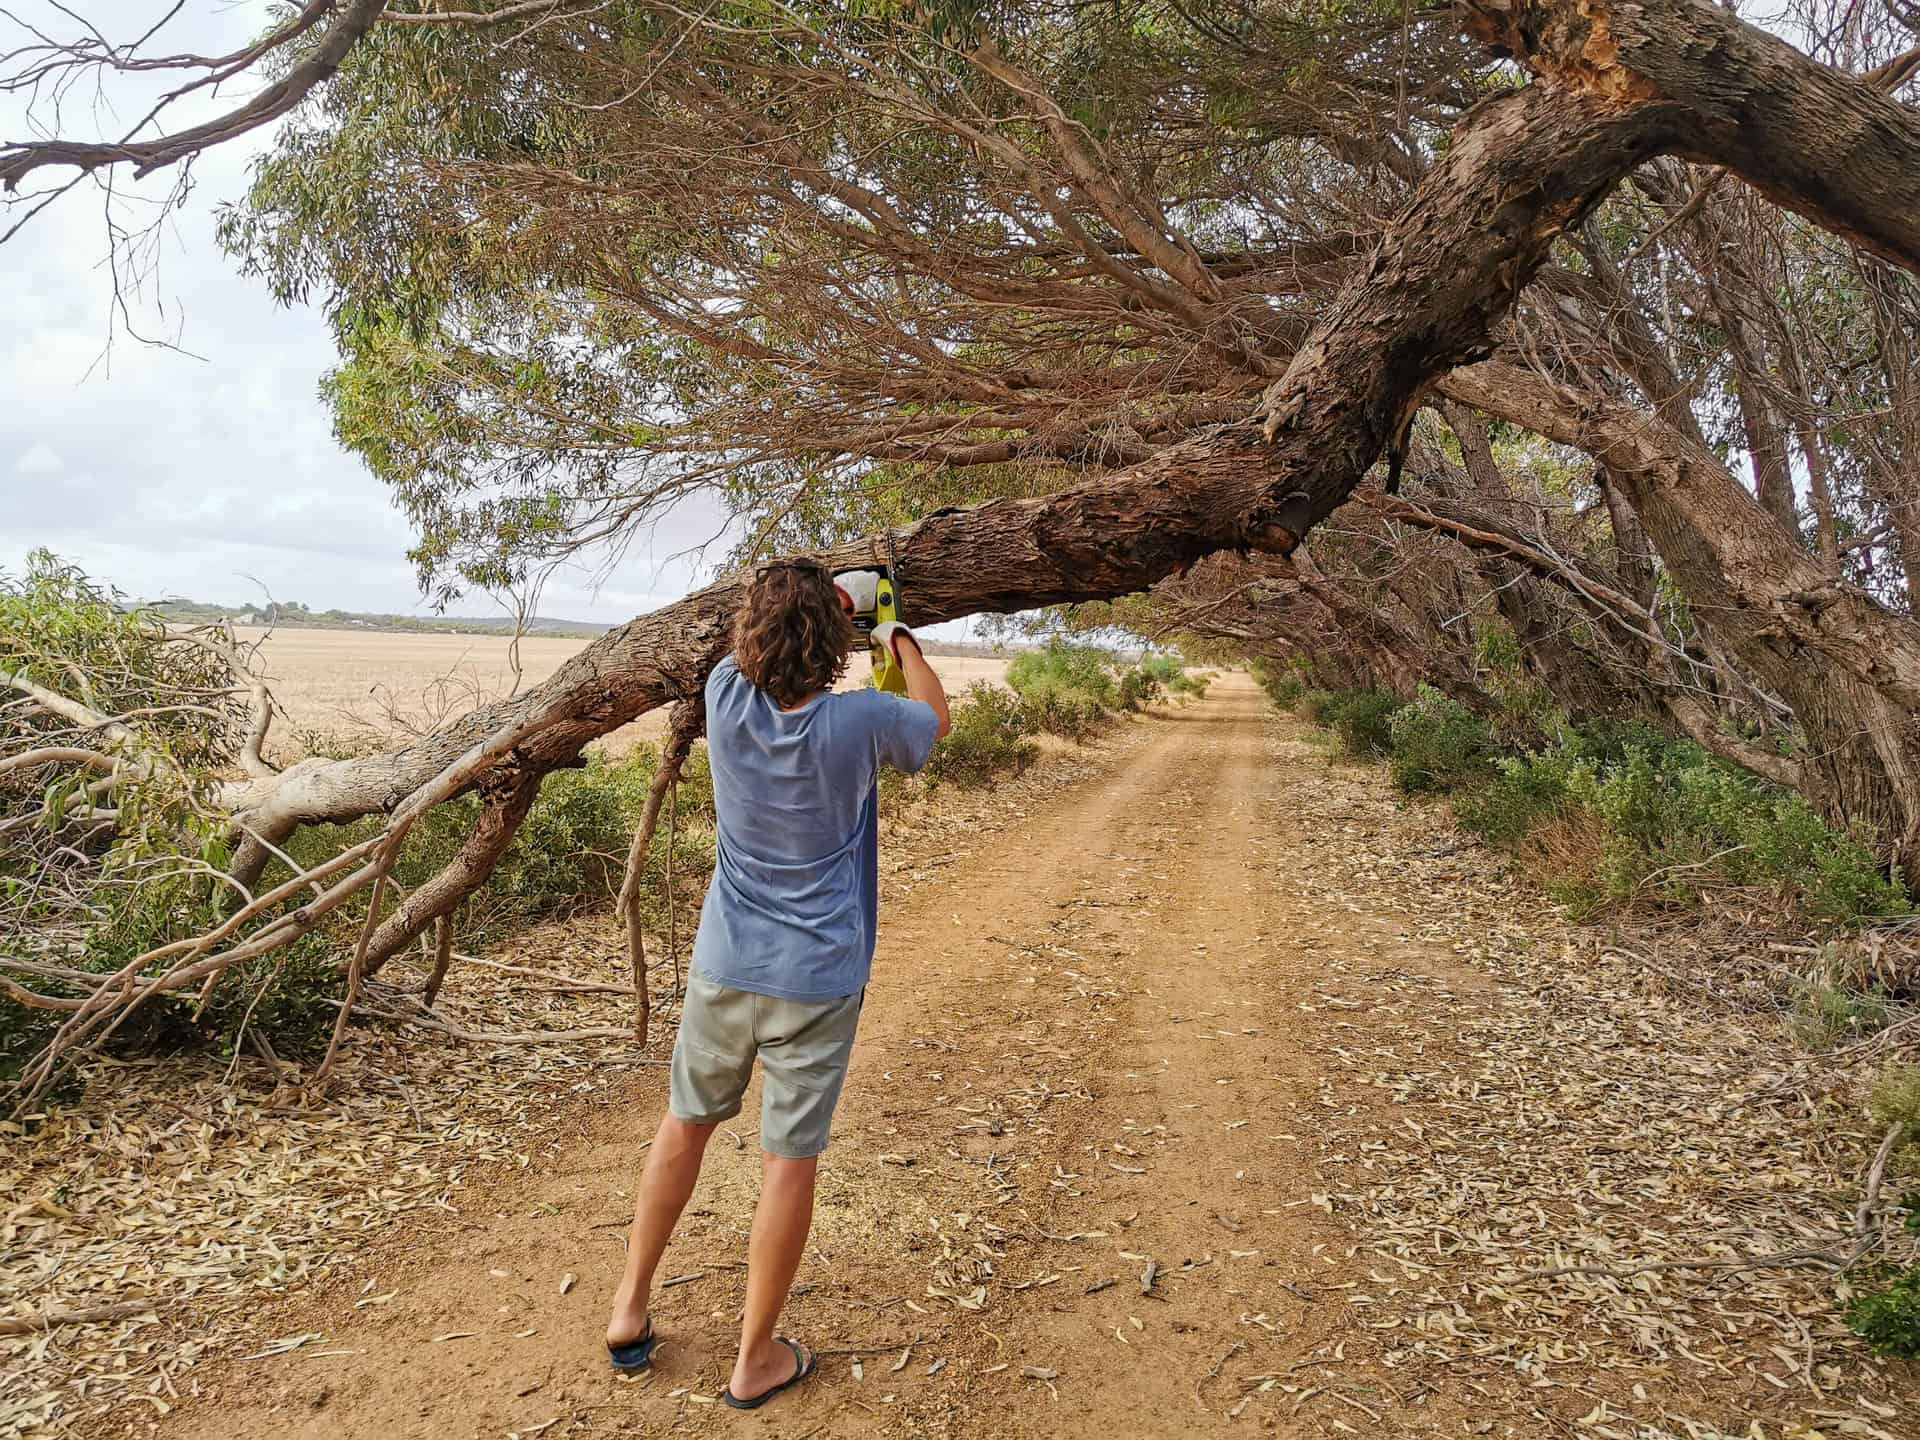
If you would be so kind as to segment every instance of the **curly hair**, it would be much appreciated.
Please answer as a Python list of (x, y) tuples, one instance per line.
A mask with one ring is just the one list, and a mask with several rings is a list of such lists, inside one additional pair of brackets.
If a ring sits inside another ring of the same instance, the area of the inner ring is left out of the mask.
[(857, 633), (826, 568), (811, 561), (781, 561), (762, 567), (756, 574), (734, 618), (734, 656), (741, 673), (783, 707), (791, 707), (819, 690), (830, 688), (845, 670)]

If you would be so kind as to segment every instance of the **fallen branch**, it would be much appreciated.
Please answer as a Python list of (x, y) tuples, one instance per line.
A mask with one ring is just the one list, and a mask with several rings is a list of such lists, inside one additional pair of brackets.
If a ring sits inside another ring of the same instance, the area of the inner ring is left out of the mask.
[[(389, 1011), (361, 1003), (354, 1007), (354, 1012), (360, 1015), (430, 1030), (467, 1043), (513, 1045), (620, 1039), (631, 1039), (631, 1031), (621, 1027), (597, 1027), (568, 1031), (502, 1032), (473, 1031), (448, 1023), (436, 1016)], [(326, 1002), (346, 1013), (345, 1001), (330, 1000)], [(632, 1063), (663, 1064), (668, 1062), (642, 1059)]]
[(1878, 1234), (1869, 1234), (1871, 1212), (1877, 1203), (1890, 1157), (1906, 1129), (1905, 1122), (1896, 1120), (1889, 1127), (1870, 1165), (1862, 1198), (1854, 1217), (1854, 1231), (1856, 1239), (1862, 1251), (1878, 1241)]
[(650, 1020), (650, 1001), (640, 908), (640, 883), (656, 830), (663, 798), (676, 784), (693, 740), (704, 725), (704, 702), (692, 698), (677, 703), (671, 715), (669, 733), (629, 852), (615, 909), (623, 920), (632, 979), (635, 1010), (633, 1037), (643, 1045), (647, 1042)]
[(0, 1336), (14, 1336), (40, 1333), (59, 1326), (94, 1323), (125, 1318), (154, 1311), (155, 1303), (150, 1300), (133, 1300), (73, 1310), (48, 1310), (32, 1316), (0, 1318)]
[(96, 751), (73, 747), (44, 747), (0, 759), (0, 776), (12, 771), (56, 764), (82, 765), (102, 773), (111, 774), (115, 768), (115, 762), (111, 757)]

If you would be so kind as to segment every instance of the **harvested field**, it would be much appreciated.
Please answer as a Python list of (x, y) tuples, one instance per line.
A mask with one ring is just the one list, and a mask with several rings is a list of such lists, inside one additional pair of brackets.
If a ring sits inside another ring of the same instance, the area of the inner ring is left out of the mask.
[[(310, 629), (238, 630), (241, 640), (265, 639), (261, 658), (284, 714), (277, 739), (282, 756), (308, 749), (299, 739), (308, 734), (334, 741), (428, 730), (479, 705), (513, 693), (515, 685), (510, 638), (503, 636)], [(520, 687), (538, 684), (591, 642), (587, 640), (529, 637), (519, 641)], [(1001, 680), (1006, 663), (997, 657), (933, 656), (931, 663), (954, 695), (976, 680)], [(666, 710), (651, 713), (599, 743), (615, 753), (665, 733)], [(866, 683), (866, 661), (856, 656), (842, 689)]]

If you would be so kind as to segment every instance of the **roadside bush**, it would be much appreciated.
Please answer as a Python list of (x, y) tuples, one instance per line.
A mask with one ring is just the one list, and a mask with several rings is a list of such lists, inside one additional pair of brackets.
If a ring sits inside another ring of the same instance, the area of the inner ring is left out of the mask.
[(1697, 903), (1712, 887), (1767, 886), (1811, 920), (1841, 927), (1908, 910), (1904, 887), (1886, 874), (1868, 846), (1830, 828), (1802, 798), (1723, 763), (1692, 742), (1669, 739), (1640, 727), (1573, 731), (1562, 747), (1500, 761), (1486, 788), (1456, 802), (1455, 813), (1464, 828), (1495, 844), (1531, 849), (1549, 883), (1565, 876), (1566, 862), (1551, 852), (1569, 831), (1585, 826), (1599, 840), (1590, 875), (1578, 877), (1585, 897), (1579, 911), (1640, 898), (1681, 905)]
[[(1911, 1359), (1920, 1357), (1920, 1266), (1881, 1265), (1868, 1272), (1845, 1309), (1846, 1322), (1879, 1354)], [(1870, 1096), (1869, 1113), (1876, 1128), (1883, 1131), (1897, 1124), (1903, 1129), (1895, 1153), (1920, 1147), (1920, 1068), (1897, 1064), (1888, 1066), (1877, 1079)], [(1904, 1228), (1909, 1234), (1920, 1235), (1920, 1191), (1905, 1195), (1899, 1205), (1905, 1211)]]
[(1025, 720), (1031, 731), (1049, 733), (1078, 742), (1084, 742), (1099, 733), (1111, 716), (1111, 711), (1100, 701), (1086, 691), (1065, 687), (1048, 685), (1031, 689), (1021, 696), (1021, 707)]
[[(1348, 755), (1387, 758), (1395, 784), (1405, 793), (1450, 793), (1460, 826), (1485, 841), (1513, 850), (1551, 894), (1580, 916), (1620, 903), (1697, 904), (1713, 889), (1763, 887), (1773, 890), (1790, 909), (1815, 923), (1842, 928), (1910, 910), (1905, 888), (1858, 838), (1833, 830), (1803, 798), (1718, 759), (1691, 740), (1676, 740), (1638, 722), (1559, 727), (1555, 745), (1502, 758), (1488, 723), (1437, 691), (1425, 686), (1409, 705), (1384, 692), (1302, 690), (1295, 705), (1300, 714), (1335, 733)], [(1858, 1024), (1863, 1015), (1821, 1018), (1810, 1012), (1807, 1025)]]
[(1374, 690), (1345, 692), (1333, 705), (1323, 708), (1323, 723), (1329, 725), (1339, 737), (1343, 747), (1349, 755), (1360, 758), (1377, 758), (1390, 755), (1392, 750), (1392, 722), (1403, 703), (1389, 692)]
[[(1876, 1126), (1883, 1132), (1898, 1123), (1902, 1128), (1902, 1138), (1897, 1144), (1903, 1147), (1920, 1146), (1920, 1068), (1903, 1064), (1890, 1064), (1877, 1077), (1869, 1098), (1869, 1112)], [(1910, 1224), (1920, 1230), (1920, 1216), (1910, 1217)]]
[(1055, 638), (1042, 649), (1019, 653), (1008, 665), (1006, 684), (1022, 696), (1051, 691), (1073, 691), (1091, 700), (1098, 709), (1109, 709), (1115, 704), (1117, 683), (1110, 653), (1096, 647), (1070, 644)]
[(952, 726), (950, 733), (937, 743), (924, 773), (930, 783), (972, 788), (990, 784), (1009, 771), (1018, 776), (1037, 757), (1038, 748), (1028, 736), (1033, 722), (1027, 702), (1005, 689), (986, 682), (975, 682), (951, 708)]
[(1305, 688), (1299, 693), (1295, 707), (1297, 713), (1310, 723), (1330, 727), (1341, 702), (1341, 693), (1317, 688)]
[(1497, 845), (1510, 845), (1539, 824), (1561, 814), (1568, 802), (1570, 770), (1578, 763), (1562, 752), (1536, 752), (1495, 760), (1490, 780), (1482, 789), (1454, 798), (1454, 815), (1463, 828), (1486, 842)]
[[(1895, 1269), (1883, 1266), (1878, 1274), (1888, 1283), (1856, 1294), (1847, 1306), (1845, 1316), (1848, 1326), (1878, 1354), (1908, 1359), (1920, 1358), (1920, 1265)], [(1910, 1207), (1907, 1222), (1909, 1229), (1915, 1229), (1916, 1211)], [(1909, 1206), (1920, 1205), (1920, 1197), (1912, 1197)]]
[(1005, 681), (1020, 697), (1028, 733), (1050, 733), (1082, 743), (1099, 731), (1122, 701), (1122, 681), (1116, 675), (1109, 652), (1088, 646), (1071, 645), (1054, 638), (1044, 649), (1018, 654), (1009, 665)]
[(1623, 764), (1634, 749), (1657, 751), (1675, 743), (1669, 737), (1641, 722), (1603, 721), (1563, 728), (1554, 746), (1496, 759), (1484, 788), (1455, 798), (1453, 811), (1463, 827), (1487, 842), (1503, 846), (1517, 840), (1536, 825), (1565, 814), (1570, 800), (1572, 775), (1581, 768), (1602, 772)]
[(1415, 700), (1394, 712), (1390, 721), (1390, 769), (1395, 785), (1404, 793), (1445, 793), (1484, 783), (1493, 774), (1494, 737), (1488, 724), (1463, 706), (1430, 687), (1422, 686)]
[(1252, 661), (1251, 669), (1253, 676), (1275, 706), (1284, 710), (1295, 710), (1307, 688), (1305, 678), (1294, 665), (1279, 665), (1262, 657)]
[(1120, 672), (1117, 690), (1117, 706), (1124, 711), (1135, 712), (1158, 700), (1163, 692), (1162, 682), (1143, 665), (1126, 669)]
[(1207, 676), (1190, 671), (1179, 657), (1168, 654), (1150, 654), (1142, 658), (1137, 668), (1142, 674), (1167, 692), (1183, 700), (1203, 698), (1210, 682)]
[(1796, 982), (1788, 1028), (1798, 1043), (1809, 1049), (1825, 1049), (1878, 1032), (1888, 1024), (1890, 1016), (1885, 997), (1876, 991), (1857, 991), (1815, 981)]

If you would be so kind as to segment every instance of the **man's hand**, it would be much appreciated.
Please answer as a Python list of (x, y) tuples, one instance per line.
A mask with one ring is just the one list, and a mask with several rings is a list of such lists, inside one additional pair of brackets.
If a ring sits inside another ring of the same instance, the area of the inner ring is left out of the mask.
[(908, 627), (897, 621), (889, 621), (875, 627), (871, 635), (872, 639), (886, 646), (897, 662), (902, 658), (898, 643), (901, 638), (907, 639), (915, 653), (920, 653), (917, 640)]

